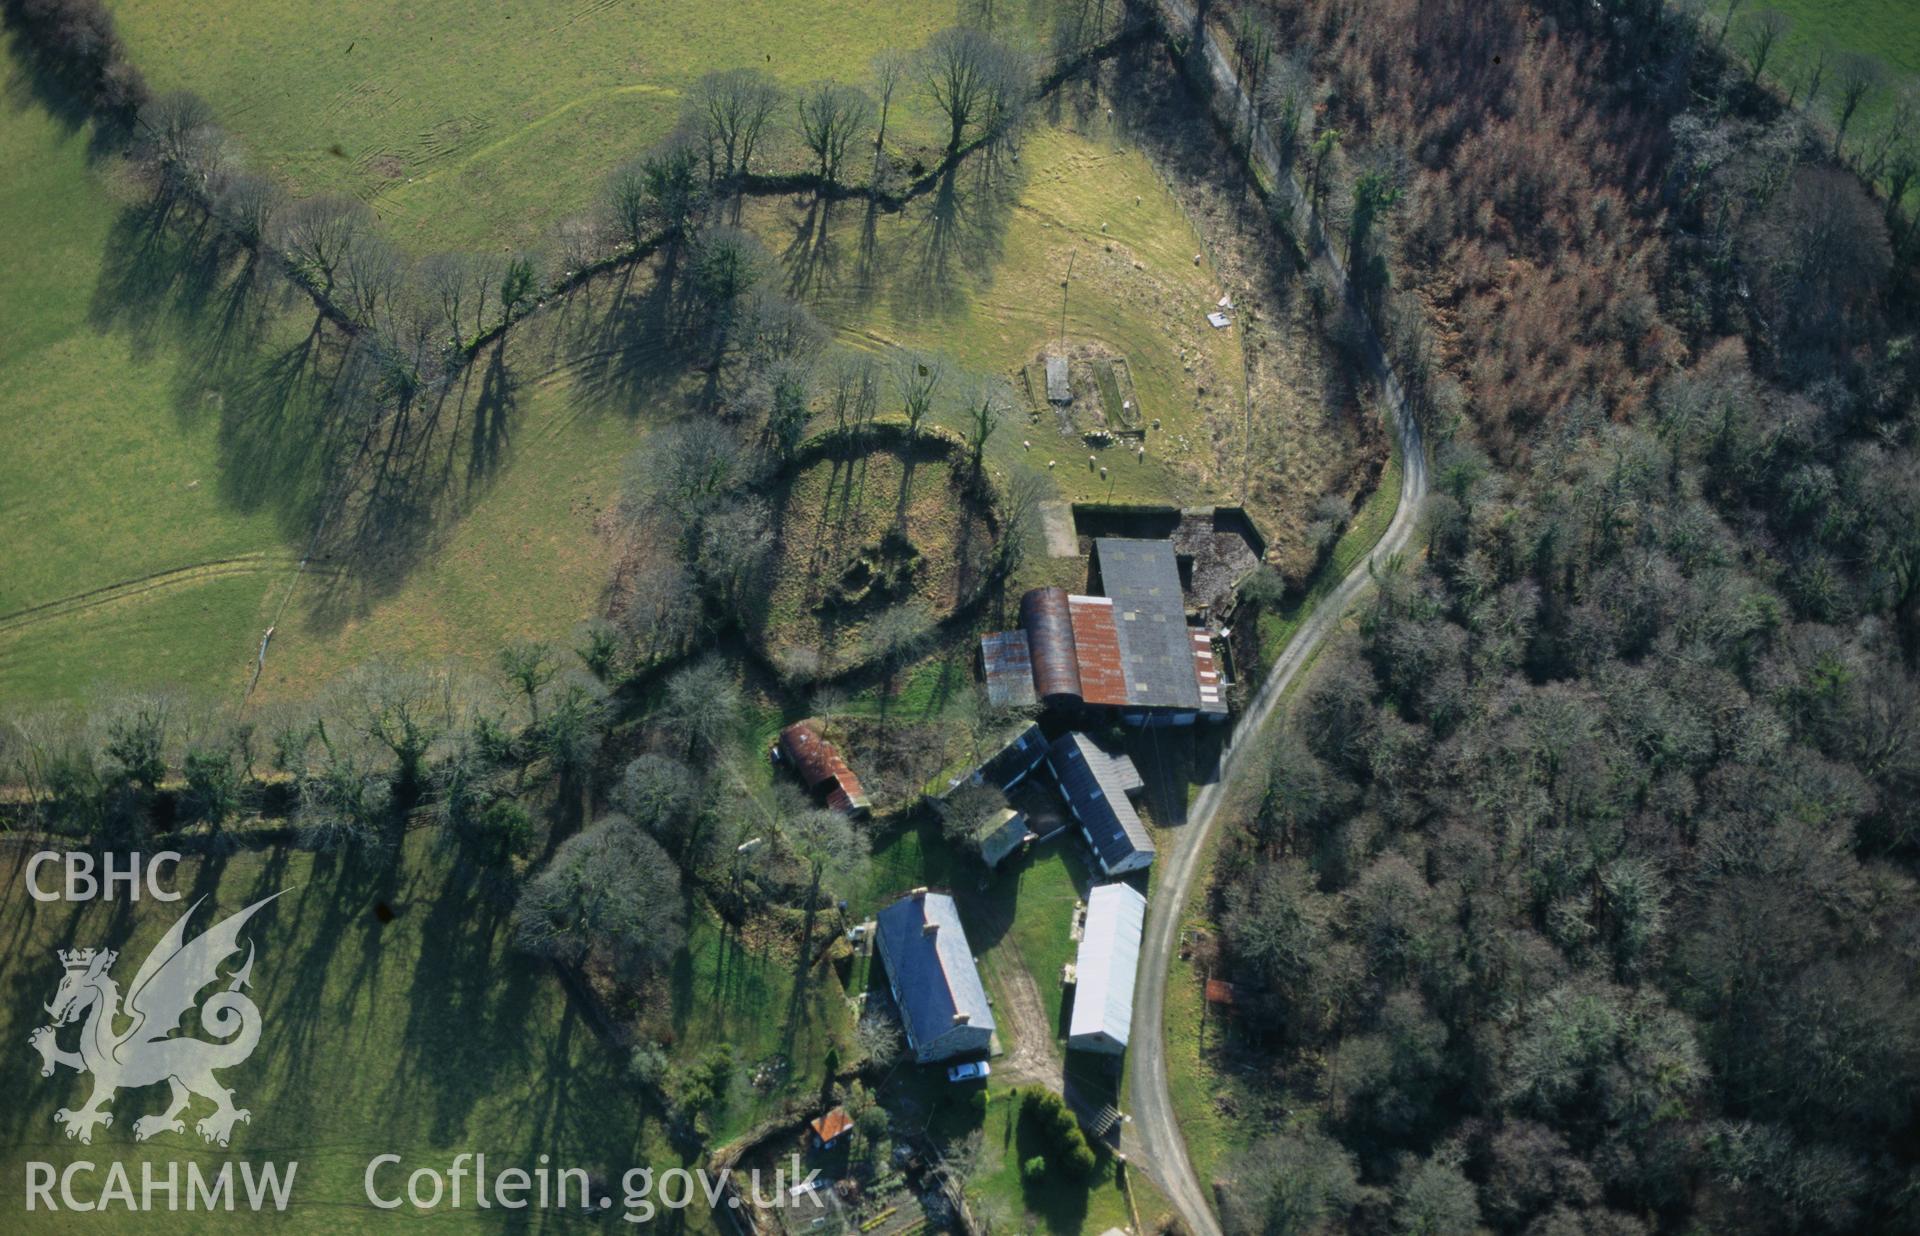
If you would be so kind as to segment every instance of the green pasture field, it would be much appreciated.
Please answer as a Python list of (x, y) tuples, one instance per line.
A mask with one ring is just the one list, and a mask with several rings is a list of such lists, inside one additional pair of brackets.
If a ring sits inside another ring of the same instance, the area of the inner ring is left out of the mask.
[(287, 579), (301, 541), (280, 507), (233, 483), (219, 415), (193, 396), (196, 358), (171, 315), (155, 310), (139, 255), (143, 242), (105, 168), (89, 162), (90, 127), (71, 129), (36, 104), (0, 107), (0, 150), (6, 151), (7, 173), (0, 183), (0, 535), (0, 704), (36, 704), (78, 697), (97, 682), (191, 682), (215, 689), (241, 685), (264, 598)]
[[(1150, 162), (1097, 113), (1037, 128), (1022, 141), (1017, 163), (1003, 156), (990, 182), (979, 155), (897, 213), (868, 213), (855, 203), (820, 204), (802, 197), (751, 202), (746, 217), (780, 260), (788, 291), (812, 306), (847, 345), (887, 354), (897, 347), (939, 351), (966, 374), (999, 376), (1013, 382), (1023, 407), (998, 430), (988, 457), (1002, 467), (1018, 464), (1045, 470), (1066, 500), (1193, 501), (1225, 495), (1240, 470), (1241, 434), (1215, 445), (1208, 414), (1240, 424), (1244, 397), (1243, 364), (1236, 331), (1211, 329), (1204, 317), (1221, 292), (1208, 262), (1193, 262), (1202, 244)], [(1021, 373), (1063, 336), (1069, 344), (1099, 344), (1126, 358), (1145, 420), (1162, 424), (1147, 435), (1144, 461), (1126, 443), (1093, 447), (1062, 427), (1052, 409), (1028, 407)], [(957, 431), (964, 426), (951, 400), (934, 417)]]
[[(791, 88), (825, 76), (864, 84), (872, 58), (887, 46), (911, 50), (957, 17), (954, 0), (901, 4), (880, 0), (690, 4), (664, 0), (512, 0), (479, 6), (438, 0), (400, 7), (374, 0), (317, 5), (291, 0), (114, 0), (113, 11), (133, 59), (157, 90), (190, 89), (204, 97), (251, 162), (300, 196), (332, 191), (361, 197), (375, 207), (396, 240), (416, 251), (525, 244), (542, 238), (557, 221), (588, 206), (608, 171), (671, 131), (685, 90), (705, 71), (743, 66), (763, 68)], [(915, 90), (889, 122), (889, 146), (904, 148), (933, 141), (938, 134)]]
[[(20, 170), (4, 191), (5, 304), (28, 306), (0, 367), (0, 421), (18, 446), (0, 458), (0, 521), (15, 548), (0, 595), (0, 699), (52, 704), (82, 698), (97, 684), (188, 683), (215, 696), (245, 689), (262, 632), (276, 630), (254, 700), (304, 697), (347, 666), (372, 656), (483, 661), (514, 637), (559, 638), (603, 606), (618, 548), (611, 518), (625, 459), (645, 428), (689, 406), (689, 373), (643, 338), (621, 337), (614, 351), (648, 354), (625, 374), (605, 364), (611, 290), (596, 286), (516, 327), (505, 348), (474, 365), (414, 461), (403, 528), (372, 527), (374, 549), (347, 568), (322, 555), (295, 576), (329, 491), (316, 466), (322, 445), (294, 400), (259, 405), (294, 356), (302, 374), (320, 373), (323, 358), (299, 355), (313, 322), (298, 300), (275, 293), (250, 308), (247, 336), (236, 343), (224, 316), (235, 272), (197, 262), (178, 237), (144, 231), (133, 191), (116, 183), (115, 160), (87, 161), (85, 133), (67, 133), (35, 106), (0, 117)], [(809, 258), (779, 232), (808, 214), (803, 201), (753, 204), (791, 282), (809, 265), (818, 286), (798, 287), (852, 343), (888, 352), (891, 344), (937, 347), (954, 360), (953, 397), (965, 372), (1013, 374), (1059, 327), (1054, 301), (1069, 251), (1078, 250), (1068, 304), (1068, 337), (1099, 342), (1127, 356), (1146, 415), (1164, 421), (1143, 463), (1122, 447), (1097, 451), (1111, 481), (1086, 465), (1083, 444), (1045, 417), (1004, 424), (989, 454), (994, 473), (1055, 459), (1054, 485), (1066, 498), (1186, 499), (1207, 493), (1216, 460), (1192, 390), (1195, 371), (1212, 376), (1214, 397), (1235, 406), (1240, 361), (1234, 332), (1211, 332), (1200, 317), (1216, 290), (1191, 229), (1143, 156), (1113, 139), (1042, 127), (985, 190), (971, 161), (922, 205), (876, 218), (877, 261), (859, 295), (831, 287), (837, 242), (858, 248), (859, 213), (843, 202)], [(947, 264), (954, 290), (934, 305), (917, 299), (927, 260)], [(935, 418), (957, 422), (950, 403)]]
[[(1794, 66), (1822, 43), (1833, 51), (1861, 51), (1881, 58), (1895, 74), (1912, 77), (1920, 74), (1920, 8), (1905, 0), (1772, 0), (1766, 7), (1776, 8), (1791, 17), (1794, 24), (1783, 44), (1784, 60)], [(1737, 15), (1734, 30), (1740, 29)]]
[[(515, 337), (498, 372), (484, 358), (450, 399), (442, 430), (425, 438), (408, 493), (422, 504), (407, 532), (345, 574), (321, 559), (296, 576), (327, 494), (314, 418), (284, 374), (308, 341), (312, 315), (275, 292), (246, 308), (235, 330), (225, 299), (238, 277), (229, 264), (209, 278), (173, 232), (148, 228), (131, 191), (115, 182), (113, 161), (88, 162), (89, 130), (67, 131), (42, 108), (25, 106), (0, 112), (0, 143), (13, 155), (15, 172), (0, 189), (0, 303), (10, 307), (0, 357), (0, 525), (9, 552), (0, 579), (0, 703), (58, 706), (106, 685), (184, 684), (223, 703), (241, 698), (264, 630), (277, 628), (255, 699), (306, 697), (340, 669), (378, 654), (483, 660), (515, 637), (561, 638), (592, 611), (609, 580), (614, 552), (600, 518), (617, 496), (621, 466), (636, 437), (631, 420), (585, 398), (539, 339)], [(324, 373), (324, 356), (299, 364), (301, 374)]]
[[(925, 199), (896, 214), (877, 214), (869, 274), (858, 276), (862, 212), (842, 202), (815, 220), (815, 258), (803, 257), (784, 228), (817, 208), (797, 199), (749, 201), (746, 214), (780, 260), (778, 278), (804, 297), (810, 290), (794, 281), (804, 266), (817, 281), (810, 298), (843, 342), (889, 359), (907, 346), (939, 350), (953, 365), (932, 420), (961, 430), (956, 400), (971, 375), (1016, 372), (1021, 356), (1046, 344), (1049, 264), (1064, 267), (1068, 248), (1080, 247), (1069, 308), (1069, 337), (1098, 340), (1127, 356), (1146, 415), (1164, 418), (1143, 462), (1123, 447), (1090, 448), (1047, 419), (1008, 418), (988, 449), (990, 473), (1002, 482), (1011, 468), (1059, 463), (1049, 476), (1065, 498), (1190, 502), (1216, 496), (1208, 480), (1218, 465), (1180, 350), (1234, 387), (1242, 367), (1235, 333), (1207, 328), (1203, 311), (1217, 295), (1208, 266), (1191, 261), (1199, 241), (1149, 164), (1137, 151), (1117, 152), (1063, 128), (1042, 128), (1023, 145), (1022, 164), (1045, 172), (1003, 168), (1003, 183), (1017, 186), (976, 221), (1005, 233), (1005, 246), (968, 251), (955, 296), (932, 305), (915, 299), (914, 289), (935, 204)], [(592, 288), (517, 325), (503, 356), (514, 398), (498, 465), (472, 487), (453, 486), (449, 516), (436, 523), (432, 548), (387, 587), (348, 588), (323, 575), (303, 577), (282, 619), (259, 689), (262, 698), (297, 697), (357, 660), (372, 656), (483, 659), (513, 637), (557, 638), (598, 609), (618, 549), (607, 530), (625, 460), (645, 429), (691, 405), (693, 381), (650, 332), (629, 319), (649, 297), (655, 273), (650, 268)], [(930, 471), (913, 486), (918, 500), (945, 488)], [(920, 711), (952, 691), (928, 679), (929, 699), (906, 701)], [(1111, 470), (1109, 484), (1085, 463), (1090, 452)], [(774, 593), (777, 604), (802, 581), (785, 577)], [(1113, 254), (1098, 227), (1110, 210)], [(473, 454), (467, 437), (448, 452), (459, 459)], [(856, 276), (869, 281), (870, 295), (846, 287)], [(889, 385), (882, 414), (898, 415)]]
[[(469, 466), (479, 439), (490, 436), (470, 422), (457, 426), (445, 448), (447, 458), (458, 461), (445, 483), (446, 509), (423, 531), (428, 541), (411, 561), (396, 566), (390, 578), (339, 579), (317, 572), (302, 576), (283, 612), (256, 698), (302, 700), (332, 676), (374, 657), (459, 661), (477, 669), (489, 668), (497, 651), (517, 639), (546, 640), (566, 647), (574, 626), (600, 612), (618, 550), (608, 518), (617, 503), (626, 458), (640, 438), (632, 419), (588, 408), (573, 398), (566, 375), (529, 367), (510, 379), (515, 391), (511, 407), (498, 421), (498, 459), (477, 470)], [(510, 355), (533, 351), (518, 339), (507, 347)]]
[[(253, 1057), (222, 1075), (252, 1119), (236, 1128), (232, 1157), (300, 1163), (285, 1230), (336, 1232), (384, 1231), (396, 1217), (367, 1205), (361, 1181), (369, 1157), (396, 1152), (410, 1166), (445, 1167), (455, 1153), (484, 1150), (495, 1165), (533, 1164), (540, 1153), (615, 1181), (626, 1166), (682, 1164), (639, 1091), (624, 1081), (621, 1062), (547, 967), (511, 951), (507, 911), (418, 832), (398, 864), (356, 864), (276, 849), (181, 863), (175, 883), (189, 898), (172, 906), (151, 901), (36, 904), (22, 888), (23, 848), (0, 855), (0, 937), (5, 943), (0, 1010), (0, 1086), (19, 1099), (0, 1114), (0, 1176), (18, 1183), (26, 1162), (121, 1161), (138, 1177), (140, 1163), (191, 1159), (206, 1167), (227, 1159), (190, 1132), (134, 1142), (130, 1122), (164, 1104), (165, 1088), (123, 1092), (110, 1107), (118, 1116), (88, 1147), (66, 1140), (52, 1120), (54, 1109), (85, 1102), (86, 1081), (65, 1068), (46, 1080), (26, 1042), (60, 978), (55, 947), (114, 945), (123, 953), (113, 972), (125, 986), (150, 947), (195, 897), (207, 896), (192, 922), (196, 931), (268, 894), (285, 891), (254, 920), (252, 993), (263, 1011), (263, 1035)], [(688, 967), (671, 982), (680, 1053), (690, 1056), (717, 1041), (730, 1042), (743, 1063), (792, 1032), (804, 1051), (817, 1052), (815, 1011), (846, 1017), (841, 1001), (808, 1000), (791, 1028), (787, 968), (730, 953), (709, 926), (693, 932)], [(209, 1216), (184, 1212), (92, 1218), (147, 1231), (254, 1231), (260, 1222), (244, 1212)], [(555, 1227), (558, 1216), (508, 1222), (472, 1209), (430, 1216), (457, 1227)], [(15, 1215), (10, 1230), (55, 1230), (67, 1215)], [(695, 1230), (711, 1230), (706, 1215), (689, 1212)], [(734, 1117), (743, 1124), (755, 1114), (741, 1102)], [(800, 1076), (791, 1086), (817, 1087), (819, 1078)], [(389, 922), (374, 913), (382, 903), (394, 912)]]

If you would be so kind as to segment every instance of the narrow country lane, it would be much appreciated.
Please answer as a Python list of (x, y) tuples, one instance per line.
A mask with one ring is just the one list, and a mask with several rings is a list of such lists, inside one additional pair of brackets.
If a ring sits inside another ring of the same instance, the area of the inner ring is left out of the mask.
[[(1373, 564), (1410, 547), (1429, 482), (1424, 445), (1381, 341), (1369, 326), (1365, 336), (1372, 378), (1399, 434), (1404, 466), (1399, 508), (1377, 546), (1319, 603), (1278, 658), (1239, 721), (1216, 778), (1196, 798), (1187, 821), (1161, 853), (1147, 919), (1132, 1027), (1131, 1112), (1141, 1148), (1139, 1164), (1152, 1176), (1196, 1236), (1219, 1236), (1220, 1228), (1209, 1198), (1210, 1187), (1194, 1172), (1170, 1094), (1165, 1047), (1165, 993), (1182, 920), (1208, 837), (1216, 822), (1225, 792), (1243, 761), (1244, 753), (1272, 714), (1281, 697), (1368, 584)], [(1269, 181), (1296, 198), (1316, 264), (1342, 295), (1352, 297), (1344, 267), (1290, 172), (1283, 170), (1264, 125), (1256, 134), (1251, 150)], [(1169, 30), (1194, 33), (1204, 40), (1205, 61), (1217, 90), (1242, 124), (1251, 107), (1234, 69), (1210, 31), (1195, 31), (1196, 12), (1188, 0), (1157, 0)]]

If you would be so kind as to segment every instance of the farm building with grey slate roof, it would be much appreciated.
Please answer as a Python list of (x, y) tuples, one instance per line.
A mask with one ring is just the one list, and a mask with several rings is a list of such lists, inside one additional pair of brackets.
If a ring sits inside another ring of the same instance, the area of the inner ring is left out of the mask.
[(1189, 626), (1178, 558), (1169, 540), (1095, 537), (1091, 573), (1100, 595), (1073, 595), (1056, 586), (1032, 589), (1022, 597), (1020, 630), (985, 634), (980, 641), (983, 673), (990, 702), (1003, 703), (1038, 701), (1047, 707), (1082, 713), (1099, 708), (1131, 725), (1185, 725), (1199, 718), (1223, 722), (1230, 712), (1208, 628)]
[(990, 1050), (995, 1024), (953, 897), (920, 889), (893, 903), (877, 914), (876, 939), (894, 999), (900, 1011), (907, 1040), (918, 1061), (924, 1063), (968, 1055), (984, 1055)]
[(1157, 849), (1129, 796), (1144, 789), (1144, 781), (1127, 755), (1106, 753), (1085, 733), (1071, 732), (1054, 741), (1047, 760), (1070, 812), (1092, 850), (1101, 872), (1110, 878), (1147, 867), (1153, 862)]

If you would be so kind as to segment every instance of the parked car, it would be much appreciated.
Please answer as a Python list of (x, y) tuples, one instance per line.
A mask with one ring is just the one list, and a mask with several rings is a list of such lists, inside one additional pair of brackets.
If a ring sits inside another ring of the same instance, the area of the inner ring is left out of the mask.
[(959, 1083), (986, 1078), (990, 1073), (990, 1066), (986, 1060), (955, 1065), (947, 1071), (948, 1080), (953, 1083)]

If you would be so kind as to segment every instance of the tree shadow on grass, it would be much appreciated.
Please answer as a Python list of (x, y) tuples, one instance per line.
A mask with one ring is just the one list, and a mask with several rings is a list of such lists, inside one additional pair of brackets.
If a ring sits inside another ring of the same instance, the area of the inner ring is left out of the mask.
[(590, 281), (585, 296), (576, 296), (555, 334), (556, 367), (571, 374), (577, 397), (585, 408), (615, 413), (631, 421), (674, 410), (672, 403), (680, 402), (684, 411), (696, 410), (684, 392), (685, 379), (696, 350), (688, 335), (693, 320), (681, 290), (680, 268), (685, 257), (676, 245), (645, 264), (628, 264), (615, 273)]
[(8, 68), (4, 89), (5, 105), (17, 112), (32, 108), (44, 109), (69, 136), (86, 128), (88, 133), (87, 156), (90, 163), (117, 154), (124, 147), (126, 136), (124, 130), (113, 125), (99, 122), (93, 111), (67, 78), (34, 53), (26, 39), (16, 34), (9, 42)]
[(907, 318), (950, 316), (961, 312), (991, 284), (995, 267), (1003, 251), (1005, 231), (1019, 192), (1015, 177), (997, 169), (985, 159), (960, 166), (948, 166), (939, 177), (932, 191), (907, 206), (890, 269), (902, 274), (893, 287), (894, 306)]
[[(251, 251), (234, 244), (201, 214), (152, 202), (126, 208), (111, 227), (89, 313), (94, 329), (126, 338), (140, 362), (156, 361), (163, 348), (179, 357), (171, 395), (183, 428), (217, 415), (221, 498), (238, 511), (272, 511), (284, 540), (306, 550), (322, 581), (311, 615), (324, 629), (339, 624), (398, 587), (431, 551), (466, 497), (495, 473), (518, 413), (512, 355), (504, 345), (488, 355), (476, 382), (462, 367), (449, 383), (430, 383), (400, 398), (393, 393), (391, 359), (371, 335), (352, 336), (314, 313), (308, 299)], [(462, 441), (468, 444), (466, 468), (457, 467)]]
[(831, 293), (838, 286), (841, 255), (839, 241), (833, 229), (833, 204), (831, 199), (814, 196), (780, 259), (787, 276), (787, 293), (799, 302), (812, 303)]

